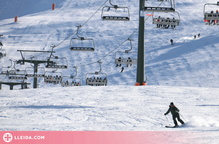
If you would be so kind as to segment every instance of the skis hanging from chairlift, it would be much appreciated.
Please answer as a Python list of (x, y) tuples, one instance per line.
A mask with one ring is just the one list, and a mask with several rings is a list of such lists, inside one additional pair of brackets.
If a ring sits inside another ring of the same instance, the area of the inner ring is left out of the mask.
[(77, 27), (77, 38), (72, 38), (70, 41), (70, 46), (69, 46), (71, 51), (95, 51), (95, 44), (93, 39), (92, 38), (88, 38), (80, 37), (78, 34), (79, 30), (82, 26), (80, 25), (75, 27)]
[(87, 73), (86, 76), (86, 85), (95, 86), (107, 86), (107, 74), (105, 73), (101, 73), (102, 70), (101, 65), (102, 62), (98, 61), (98, 62), (100, 66), (100, 70), (99, 72), (91, 73)]
[(127, 7), (120, 7), (117, 5), (113, 5), (111, 2), (111, 0), (109, 0), (109, 2), (111, 6), (104, 6), (102, 9), (102, 11), (101, 16), (102, 20), (109, 21), (129, 21), (130, 19), (130, 15), (129, 8)]
[(215, 10), (207, 11), (206, 10), (206, 5), (210, 5), (213, 6), (211, 5), (219, 6), (219, 2), (215, 3), (206, 3), (204, 6), (204, 12), (203, 10), (204, 16), (204, 21), (206, 25), (219, 25), (219, 14), (218, 10), (213, 11)]
[[(132, 48), (132, 41), (134, 40), (130, 39), (127, 39), (130, 41), (131, 49), (129, 50), (125, 50), (124, 52), (120, 51), (117, 51), (115, 54), (115, 61), (116, 67), (120, 67), (124, 64), (128, 66), (126, 67), (133, 67), (133, 65), (137, 65), (137, 52), (131, 52)], [(125, 59), (123, 55), (123, 58), (122, 56), (118, 56), (120, 53), (120, 55), (122, 54), (126, 55)], [(133, 53), (135, 57), (133, 58)], [(131, 54), (132, 56), (130, 56)]]

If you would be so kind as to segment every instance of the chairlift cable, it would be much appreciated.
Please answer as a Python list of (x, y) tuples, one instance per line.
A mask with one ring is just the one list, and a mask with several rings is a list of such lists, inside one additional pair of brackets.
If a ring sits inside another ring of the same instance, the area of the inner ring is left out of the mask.
[[(122, 45), (128, 40), (131, 39), (132, 36), (137, 32), (139, 28), (138, 28), (127, 38), (129, 39), (127, 39), (121, 43), (121, 44), (111, 51), (106, 55), (98, 60), (98, 61), (83, 65), (77, 67), (81, 67), (94, 64), (95, 63), (97, 63), (109, 55), (117, 49)], [(150, 16), (149, 16), (144, 20), (147, 21)], [(158, 7), (164, 2), (162, 2), (156, 7)], [(150, 13), (152, 14), (155, 12)]]
[(82, 27), (95, 15), (106, 3), (108, 0), (106, 0), (96, 12), (83, 24)]
[[(96, 14), (106, 3), (108, 0), (106, 0), (96, 12), (83, 24), (80, 26), (82, 27)], [(53, 50), (56, 46), (57, 47), (67, 40), (68, 39), (78, 31), (77, 29), (76, 31), (75, 31), (61, 42), (59, 44), (55, 45), (54, 44)], [(44, 53), (40, 54), (41, 55)], [(37, 55), (36, 57), (38, 57)]]
[[(105, 6), (105, 3), (109, 0), (106, 0), (103, 5), (101, 5), (101, 6), (89, 19), (83, 24), (80, 26), (82, 27), (96, 14), (103, 6), (104, 4)], [(68, 39), (77, 32), (77, 30), (69, 36), (61, 42), (55, 46), (57, 47), (62, 44), (62, 43)]]

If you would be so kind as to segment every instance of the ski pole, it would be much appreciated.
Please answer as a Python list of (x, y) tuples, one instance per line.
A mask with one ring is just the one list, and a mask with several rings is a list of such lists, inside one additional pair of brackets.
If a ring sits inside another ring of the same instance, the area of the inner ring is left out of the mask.
[(180, 115), (185, 121), (187, 123), (186, 119), (178, 112)]
[(165, 116), (170, 126), (170, 123), (168, 118), (165, 114)]

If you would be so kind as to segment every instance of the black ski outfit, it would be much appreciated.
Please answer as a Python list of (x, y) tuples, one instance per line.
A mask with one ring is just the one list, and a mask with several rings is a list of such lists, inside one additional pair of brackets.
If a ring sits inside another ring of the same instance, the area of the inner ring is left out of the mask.
[(171, 38), (170, 43), (171, 41), (171, 45), (173, 45), (173, 40)]
[(184, 124), (184, 121), (180, 119), (179, 110), (173, 103), (174, 102), (171, 102), (168, 110), (164, 115), (166, 115), (170, 112), (171, 112), (172, 116), (175, 126), (178, 126), (176, 119), (176, 117), (178, 121), (182, 124)]

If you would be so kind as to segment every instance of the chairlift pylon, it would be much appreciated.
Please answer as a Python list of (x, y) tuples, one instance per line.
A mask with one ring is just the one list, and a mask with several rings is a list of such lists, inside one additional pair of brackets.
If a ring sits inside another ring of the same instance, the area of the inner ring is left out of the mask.
[(203, 9), (204, 16), (204, 20), (206, 25), (219, 25), (219, 14), (218, 10), (212, 10), (209, 12), (206, 11), (206, 6), (209, 5), (214, 5), (219, 6), (219, 2), (215, 3), (206, 3), (204, 6), (204, 11)]
[(78, 34), (79, 30), (82, 26), (80, 25), (75, 27), (77, 27), (77, 38), (72, 38), (70, 41), (70, 46), (69, 46), (71, 51), (95, 51), (95, 44), (93, 39), (92, 38), (88, 38), (80, 37)]
[(178, 14), (178, 18), (172, 17), (173, 18), (167, 17), (168, 18), (163, 18), (159, 16), (155, 18), (154, 15), (154, 13), (152, 18), (153, 20), (153, 24), (154, 24), (158, 25), (154, 28), (166, 29), (170, 28), (169, 27), (174, 30), (176, 26), (179, 26), (180, 20), (180, 14), (176, 11), (172, 13), (176, 13)]
[[(130, 52), (132, 49), (132, 42), (133, 40), (131, 39), (127, 39), (130, 41), (131, 49), (129, 50), (125, 50), (124, 52), (120, 51), (117, 51), (115, 54), (115, 61), (116, 67), (121, 67), (123, 63), (124, 64), (127, 65), (128, 68), (129, 64), (132, 68), (132, 66), (137, 64), (137, 58), (137, 52)], [(136, 56), (135, 58), (131, 57), (134, 55), (130, 56), (131, 55), (121, 58), (123, 57), (118, 56), (120, 52), (121, 55), (121, 53), (126, 55), (131, 54), (132, 54), (136, 55)]]
[[(156, 0), (159, 2), (169, 2), (170, 4), (170, 6), (166, 7), (152, 7), (148, 6), (150, 7), (146, 6), (144, 7), (144, 11), (151, 12), (167, 12), (165, 13), (171, 12), (175, 12), (175, 0), (167, 0), (169, 1), (163, 0)], [(148, 1), (150, 0), (145, 0)]]
[(130, 19), (130, 15), (129, 8), (127, 7), (120, 7), (117, 5), (113, 5), (111, 2), (111, 0), (109, 0), (109, 4), (110, 2), (111, 6), (104, 6), (102, 9), (102, 11), (101, 16), (102, 20), (111, 21), (129, 21)]
[(106, 73), (101, 73), (102, 70), (101, 65), (102, 62), (98, 61), (98, 62), (100, 66), (100, 70), (99, 72), (91, 73), (87, 73), (86, 76), (86, 85), (95, 86), (107, 86), (107, 80), (108, 82), (107, 75)]

